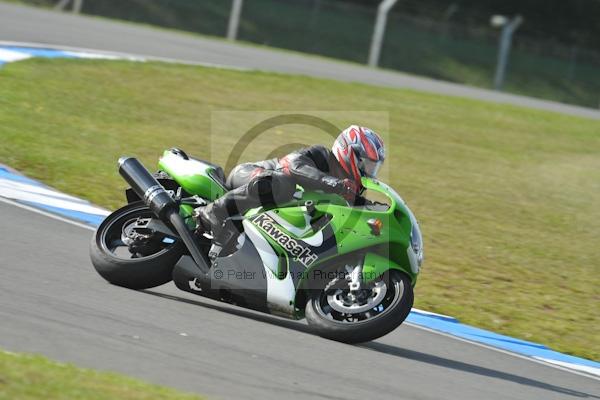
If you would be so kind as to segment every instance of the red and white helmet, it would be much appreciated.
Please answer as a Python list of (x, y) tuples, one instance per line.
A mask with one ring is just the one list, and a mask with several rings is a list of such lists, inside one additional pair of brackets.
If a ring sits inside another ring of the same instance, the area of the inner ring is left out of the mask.
[(360, 184), (362, 177), (376, 178), (377, 173), (384, 161), (385, 157), (384, 143), (378, 134), (368, 128), (352, 125), (342, 132), (333, 144), (332, 151), (339, 163), (349, 176), (353, 177), (356, 182)]

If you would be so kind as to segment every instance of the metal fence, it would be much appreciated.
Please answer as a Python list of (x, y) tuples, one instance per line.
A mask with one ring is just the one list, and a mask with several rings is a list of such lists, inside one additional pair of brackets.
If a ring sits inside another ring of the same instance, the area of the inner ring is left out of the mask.
[[(69, 0), (60, 0), (58, 4), (68, 10), (152, 24), (211, 35), (235, 37), (239, 40), (368, 64), (378, 7), (368, 7), (339, 0)], [(427, 18), (416, 18), (393, 8), (387, 17), (380, 55), (376, 57), (379, 66), (444, 80), (488, 88), (498, 87), (497, 71), (501, 30), (490, 25), (490, 16), (482, 16), (480, 25), (463, 26), (452, 21), (452, 6), (445, 13)], [(520, 37), (518, 30), (514, 35), (510, 56), (506, 58), (507, 68), (500, 86), (507, 91), (596, 108), (600, 106), (600, 53), (588, 49)], [(232, 10), (239, 11), (239, 26), (230, 20)], [(28, 0), (29, 2), (56, 5), (57, 0)]]

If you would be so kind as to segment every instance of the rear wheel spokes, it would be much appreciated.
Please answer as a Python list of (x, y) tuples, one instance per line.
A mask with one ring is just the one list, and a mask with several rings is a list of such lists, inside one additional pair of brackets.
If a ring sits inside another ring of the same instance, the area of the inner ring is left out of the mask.
[(122, 217), (116, 220), (106, 229), (102, 239), (102, 245), (111, 253), (115, 256), (121, 259), (136, 259), (153, 256), (166, 250), (176, 243), (176, 239), (159, 231), (154, 231), (147, 228), (152, 221), (153, 215), (149, 210), (140, 212), (136, 211)]
[(107, 243), (107, 247), (113, 255), (123, 259), (135, 258), (135, 254), (132, 254), (128, 245), (124, 243), (121, 239), (115, 239)]
[(115, 249), (119, 247), (127, 247), (127, 245), (119, 238), (120, 239), (115, 239), (106, 244), (108, 244), (109, 249)]

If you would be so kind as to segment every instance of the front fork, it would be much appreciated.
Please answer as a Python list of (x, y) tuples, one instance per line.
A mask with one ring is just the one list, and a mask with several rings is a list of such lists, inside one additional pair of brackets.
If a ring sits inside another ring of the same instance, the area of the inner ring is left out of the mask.
[(359, 300), (362, 296), (362, 290), (364, 287), (363, 277), (362, 270), (363, 272), (363, 267), (362, 263), (352, 268), (350, 272), (349, 270), (349, 274), (346, 280), (349, 280), (348, 284), (350, 292), (349, 294), (349, 298), (354, 301)]
[(355, 266), (347, 265), (345, 267), (345, 273), (343, 277), (337, 277), (326, 286), (325, 291), (327, 292), (333, 290), (340, 289), (345, 290), (349, 290), (351, 294), (357, 294), (360, 290), (364, 288), (365, 284), (363, 278), (363, 264), (359, 264)]
[(359, 264), (350, 271), (348, 276), (349, 280), (349, 284), (348, 285), (350, 289), (351, 293), (359, 291), (362, 287), (363, 285), (362, 276), (362, 272), (363, 268), (362, 264)]

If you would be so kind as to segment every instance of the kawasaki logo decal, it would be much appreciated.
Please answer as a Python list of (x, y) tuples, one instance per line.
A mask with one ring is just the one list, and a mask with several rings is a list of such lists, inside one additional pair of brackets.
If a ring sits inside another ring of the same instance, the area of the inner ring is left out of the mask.
[(307, 247), (300, 242), (294, 239), (279, 229), (275, 220), (265, 214), (260, 214), (253, 219), (252, 222), (263, 230), (270, 237), (285, 248), (289, 253), (295, 257), (295, 260), (308, 267), (318, 259), (318, 256), (308, 247)]

